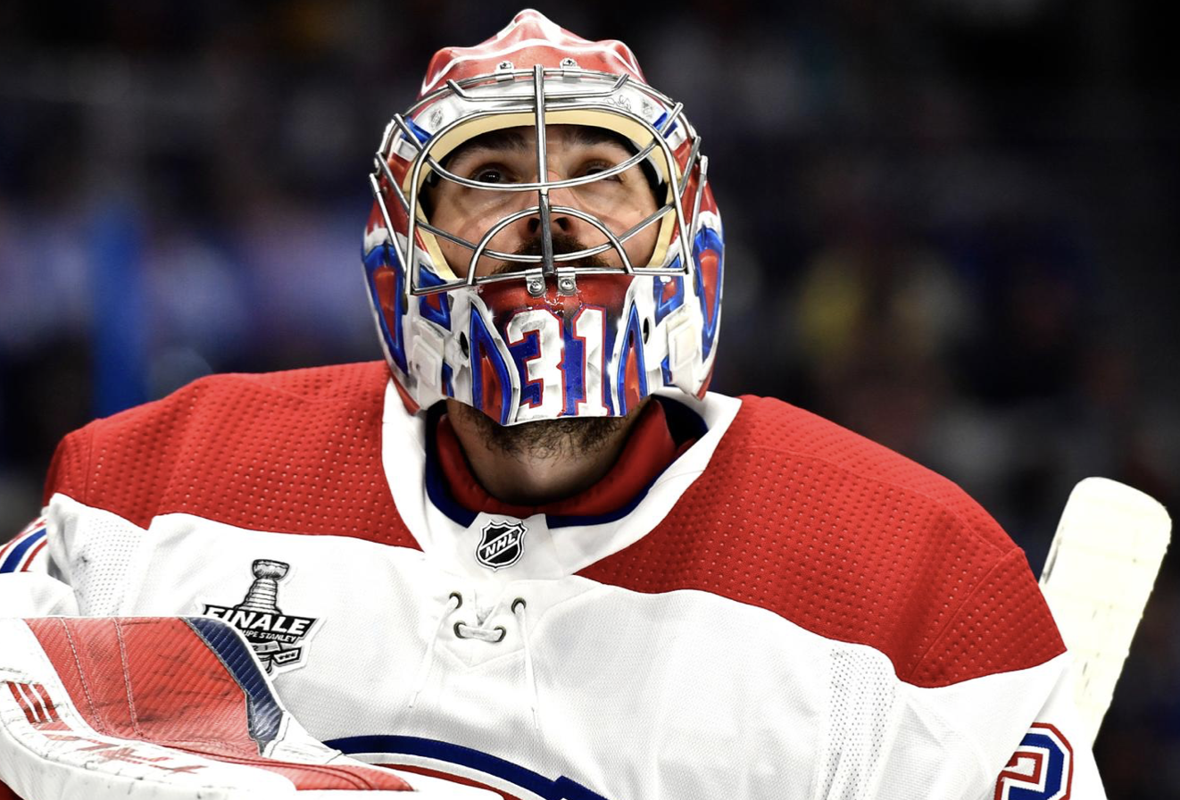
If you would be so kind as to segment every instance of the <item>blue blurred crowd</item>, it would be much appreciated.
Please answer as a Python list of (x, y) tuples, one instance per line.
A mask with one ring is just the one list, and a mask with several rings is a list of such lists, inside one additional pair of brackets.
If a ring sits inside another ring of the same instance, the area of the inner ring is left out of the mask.
[[(1039, 570), (1070, 487), (1088, 474), (1123, 479), (1180, 511), (1180, 327), (1173, 309), (1179, 297), (1180, 121), (1169, 34), (1156, 21), (1157, 2), (1025, 0), (839, 0), (782, 5), (749, 0), (589, 6), (566, 1), (537, 4), (553, 20), (590, 38), (621, 38), (631, 45), (652, 82), (681, 102), (702, 134), (726, 227), (727, 259), (723, 332), (714, 389), (777, 396), (821, 413), (952, 477), (995, 514)], [(80, 4), (22, 1), (0, 5), (0, 541), (38, 513), (41, 479), (58, 438), (87, 420), (162, 395), (210, 371), (267, 370), (381, 357), (363, 291), (359, 240), (370, 202), (365, 176), (385, 122), (412, 99), (428, 58), (440, 45), (476, 43), (501, 28), (518, 8), (499, 0), (229, 2), (101, 0)], [(1096, 751), (1111, 798), (1180, 797), (1180, 563), (1166, 564)]]

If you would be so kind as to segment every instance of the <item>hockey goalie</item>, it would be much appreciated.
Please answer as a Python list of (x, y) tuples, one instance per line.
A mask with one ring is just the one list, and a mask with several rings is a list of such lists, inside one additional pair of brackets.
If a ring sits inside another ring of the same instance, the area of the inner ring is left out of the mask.
[(955, 484), (833, 423), (777, 400), (708, 391), (717, 356), (726, 238), (700, 138), (681, 105), (650, 85), (626, 44), (582, 38), (526, 10), (479, 46), (443, 48), (430, 62), (417, 99), (385, 129), (368, 182), (375, 198), (363, 235), (363, 273), (385, 361), (258, 375), (217, 375), (68, 435), (57, 450), (46, 485), (43, 515), (0, 554), (0, 782), (20, 800), (215, 799), (394, 796), (594, 800), (857, 800), (1100, 800), (1105, 794), (1089, 747), (1138, 612), (1096, 589), (1104, 571), (1149, 588), (1153, 574), (1129, 547), (1104, 550), (1100, 527), (1152, 528), (1116, 490), (1074, 517), (1088, 535), (1064, 537), (1042, 593), (1020, 548)]

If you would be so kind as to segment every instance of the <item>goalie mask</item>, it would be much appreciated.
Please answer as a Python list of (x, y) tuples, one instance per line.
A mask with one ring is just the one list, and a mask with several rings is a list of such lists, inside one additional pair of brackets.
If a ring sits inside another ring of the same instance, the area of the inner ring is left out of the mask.
[[(577, 416), (623, 416), (660, 387), (675, 387), (692, 396), (703, 396), (712, 372), (720, 313), (724, 247), (720, 219), (707, 180), (707, 160), (681, 106), (647, 84), (631, 51), (619, 41), (585, 41), (531, 10), (519, 13), (508, 27), (477, 47), (442, 49), (431, 61), (418, 101), (387, 126), (370, 179), (375, 201), (366, 230), (363, 255), (370, 298), (388, 362), (403, 400), (412, 413), (449, 396), (477, 408), (502, 425)], [(525, 146), (530, 169), (507, 180), (448, 169), (489, 136), (509, 143), (518, 161)], [(547, 144), (558, 139), (613, 143), (619, 159), (571, 174), (555, 171)], [(498, 213), (473, 233), (439, 223), (444, 215), (435, 203), (457, 195), (498, 201)], [(620, 184), (634, 187), (642, 174), (651, 211), (623, 226), (610, 200)], [(519, 248), (499, 249), (523, 229), (534, 237)], [(593, 135), (568, 136), (591, 128)]]

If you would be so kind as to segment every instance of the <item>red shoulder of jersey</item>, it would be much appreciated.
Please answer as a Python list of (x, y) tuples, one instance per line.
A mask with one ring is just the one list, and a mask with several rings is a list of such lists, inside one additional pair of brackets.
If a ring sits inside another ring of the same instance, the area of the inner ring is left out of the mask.
[(696, 588), (765, 608), (824, 637), (873, 646), (891, 658), (900, 679), (921, 686), (947, 685), (975, 677), (1038, 665), (1064, 652), (1064, 646), (1024, 556), (994, 520), (955, 484), (903, 457), (829, 421), (776, 400), (744, 396), (742, 407), (704, 472), (651, 534), (624, 550), (580, 572), (585, 577), (647, 593)]
[(144, 528), (157, 515), (181, 512), (245, 528), (283, 532), (346, 535), (385, 543), (415, 546), (395, 508), (381, 464), (383, 398), (389, 374), (383, 361), (255, 375), (230, 374), (205, 377), (162, 399), (92, 423), (66, 437), (57, 450), (46, 481), (45, 502), (58, 491), (89, 506), (108, 510)]

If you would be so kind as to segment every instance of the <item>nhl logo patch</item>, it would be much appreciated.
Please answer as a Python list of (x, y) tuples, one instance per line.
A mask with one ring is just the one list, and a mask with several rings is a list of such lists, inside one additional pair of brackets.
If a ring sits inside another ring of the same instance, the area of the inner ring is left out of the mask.
[(526, 526), (520, 522), (494, 520), (487, 523), (482, 529), (481, 538), (476, 550), (476, 558), (480, 564), (493, 570), (509, 567), (518, 562), (523, 553), (523, 539), (527, 531)]
[(266, 559), (257, 559), (252, 564), (254, 579), (241, 603), (233, 606), (204, 604), (202, 615), (224, 620), (239, 629), (250, 644), (268, 674), (285, 671), (303, 666), (306, 644), (303, 640), (310, 635), (317, 624), (319, 619), (285, 614), (278, 607), (278, 584), (288, 575), (290, 563)]

